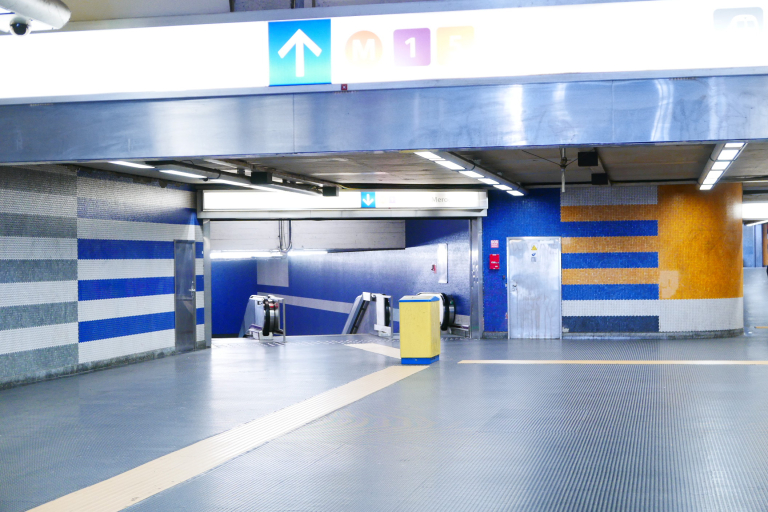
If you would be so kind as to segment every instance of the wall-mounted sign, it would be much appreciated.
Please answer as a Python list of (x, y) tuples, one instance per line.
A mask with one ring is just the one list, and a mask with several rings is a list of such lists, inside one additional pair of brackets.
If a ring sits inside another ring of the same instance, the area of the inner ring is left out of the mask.
[(0, 54), (22, 64), (25, 72), (15, 73), (12, 79), (0, 81), (0, 101), (24, 98), (70, 99), (77, 98), (144, 97), (198, 94), (257, 93), (259, 88), (319, 84), (362, 84), (445, 80), (473, 83), (489, 79), (513, 80), (523, 77), (573, 78), (587, 77), (591, 79), (694, 76), (717, 74), (764, 74), (768, 68), (768, 35), (764, 18), (768, 0), (662, 0), (648, 1), (356, 16), (290, 21), (265, 21), (134, 28), (101, 29), (103, 22), (89, 30), (34, 33), (25, 37), (0, 36)]
[(385, 210), (392, 209), (415, 210), (484, 210), (489, 208), (486, 191), (392, 191), (380, 190), (375, 192), (343, 191), (336, 197), (310, 196), (286, 192), (239, 191), (231, 190), (204, 190), (203, 195), (203, 211), (209, 212), (236, 211), (287, 211), (310, 210), (357, 210), (370, 209)]

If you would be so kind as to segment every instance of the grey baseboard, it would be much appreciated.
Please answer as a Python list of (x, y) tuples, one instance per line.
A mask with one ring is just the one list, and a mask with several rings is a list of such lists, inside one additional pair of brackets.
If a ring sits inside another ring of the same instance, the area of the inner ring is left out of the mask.
[(0, 380), (0, 390), (69, 376), (122, 366), (147, 361), (163, 358), (167, 356), (176, 355), (175, 347), (157, 350), (109, 359), (45, 370), (23, 375), (14, 376)]

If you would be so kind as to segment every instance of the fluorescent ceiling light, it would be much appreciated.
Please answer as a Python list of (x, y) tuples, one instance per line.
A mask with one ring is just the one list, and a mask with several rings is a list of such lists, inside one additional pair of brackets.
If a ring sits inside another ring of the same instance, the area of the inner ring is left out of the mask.
[(723, 174), (724, 171), (710, 171), (703, 182), (702, 185), (714, 185), (720, 178)]
[(139, 163), (124, 161), (110, 161), (107, 163), (118, 165), (135, 168), (144, 169), (154, 169), (154, 167), (152, 166)]
[(712, 167), (712, 171), (725, 171), (728, 167), (730, 164), (730, 162), (715, 162)]
[(700, 188), (700, 190), (704, 191), (708, 191), (712, 189), (713, 187), (713, 185), (701, 185)]
[(498, 185), (494, 185), (494, 187), (500, 190), (507, 191), (513, 190), (509, 187), (507, 185), (497, 184)]
[(717, 158), (718, 161), (731, 161), (735, 159), (739, 154), (739, 150), (733, 149), (723, 149)]
[(326, 250), (292, 250), (287, 253), (289, 257), (304, 256), (323, 255), (329, 252)]
[(736, 142), (732, 143), (726, 143), (724, 147), (727, 149), (740, 149), (744, 147), (746, 143), (739, 142)]
[(485, 184), (490, 185), (497, 185), (500, 183), (499, 182), (492, 179), (486, 178), (482, 178), (477, 181), (479, 181)]
[(211, 251), (211, 259), (226, 260), (250, 259), (257, 258), (272, 258), (281, 257), (282, 253), (278, 251)]
[(414, 154), (423, 158), (434, 161), (441, 160), (443, 158), (439, 156), (434, 153), (425, 151), (418, 151), (420, 152), (415, 152)]
[(482, 178), (483, 176), (482, 174), (469, 170), (464, 170), (459, 173), (470, 178)]
[(455, 170), (460, 171), (465, 169), (464, 167), (454, 163), (454, 162), (449, 161), (445, 160), (440, 159), (442, 160), (435, 160), (435, 163), (452, 170)]
[(768, 223), (768, 220), (763, 220), (759, 221), (746, 224), (747, 228), (748, 227), (765, 224)]
[(185, 177), (198, 179), (202, 179), (204, 177), (199, 175), (198, 175), (181, 171), (171, 170), (160, 170), (161, 173), (170, 174)]
[(206, 183), (213, 184), (223, 184), (236, 186), (258, 190), (273, 192), (273, 189), (266, 187), (262, 187), (249, 184), (224, 178), (219, 178), (217, 179), (209, 179)]
[(517, 190), (511, 190), (513, 191), (508, 191), (507, 193), (513, 196), (518, 197), (524, 196), (525, 195), (521, 192)]

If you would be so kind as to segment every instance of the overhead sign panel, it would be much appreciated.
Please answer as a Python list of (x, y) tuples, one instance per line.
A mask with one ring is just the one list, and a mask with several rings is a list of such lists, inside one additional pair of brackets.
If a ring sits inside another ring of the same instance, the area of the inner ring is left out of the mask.
[(34, 33), (25, 37), (0, 36), (0, 53), (25, 69), (0, 83), (0, 102), (23, 98), (45, 98), (51, 101), (90, 98), (165, 97), (179, 95), (251, 93), (265, 92), (267, 87), (343, 84), (444, 83), (479, 83), (536, 79), (548, 80), (705, 76), (716, 74), (763, 74), (768, 72), (768, 31), (764, 25), (768, 0), (662, 0), (648, 1), (357, 16), (291, 21), (267, 21), (170, 26)]
[(282, 22), (269, 22), (269, 63), (270, 85), (331, 84), (331, 19), (319, 20), (292, 21)]
[(441, 210), (450, 209), (473, 210), (485, 210), (488, 206), (486, 191), (384, 191), (380, 190), (375, 192), (343, 191), (337, 197), (309, 196), (285, 192), (240, 191), (224, 190), (204, 190), (203, 195), (203, 210), (212, 212), (219, 211), (286, 211), (309, 210), (353, 210), (372, 209)]

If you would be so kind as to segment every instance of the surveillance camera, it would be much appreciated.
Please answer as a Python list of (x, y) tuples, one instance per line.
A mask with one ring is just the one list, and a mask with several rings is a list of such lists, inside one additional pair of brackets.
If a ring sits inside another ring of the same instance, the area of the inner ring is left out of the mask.
[(30, 21), (25, 19), (17, 19), (19, 18), (13, 20), (10, 24), (11, 33), (18, 36), (22, 36), (26, 35), (30, 33), (31, 29)]

